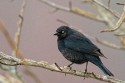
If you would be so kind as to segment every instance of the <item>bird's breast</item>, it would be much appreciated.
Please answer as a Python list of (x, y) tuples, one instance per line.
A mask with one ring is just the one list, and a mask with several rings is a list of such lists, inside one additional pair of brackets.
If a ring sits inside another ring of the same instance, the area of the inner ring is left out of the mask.
[(81, 53), (77, 51), (75, 51), (66, 47), (64, 41), (58, 41), (58, 48), (59, 50), (66, 59), (74, 63), (79, 64), (83, 63), (87, 61), (84, 55), (84, 54)]

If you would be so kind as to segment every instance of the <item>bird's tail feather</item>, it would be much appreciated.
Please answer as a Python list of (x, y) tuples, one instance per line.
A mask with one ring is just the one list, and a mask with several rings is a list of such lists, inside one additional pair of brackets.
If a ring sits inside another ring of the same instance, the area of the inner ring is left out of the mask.
[(100, 68), (105, 74), (110, 76), (114, 76), (103, 64), (98, 56), (92, 55), (94, 56), (86, 55), (86, 58), (91, 62)]
[(98, 64), (100, 65), (97, 65), (104, 73), (110, 76), (115, 76), (102, 64)]

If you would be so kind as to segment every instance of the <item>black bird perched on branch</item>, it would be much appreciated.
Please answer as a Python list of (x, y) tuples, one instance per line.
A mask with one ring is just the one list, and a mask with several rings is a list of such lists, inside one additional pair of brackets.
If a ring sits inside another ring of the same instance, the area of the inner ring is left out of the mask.
[[(59, 50), (67, 60), (71, 61), (72, 63), (69, 65), (67, 66), (70, 66), (75, 63), (77, 64), (81, 64), (87, 62), (88, 64), (88, 61), (94, 64), (100, 68), (105, 74), (110, 76), (114, 76), (103, 64), (100, 58), (98, 57), (100, 56), (105, 57), (101, 52), (99, 48), (95, 45), (84, 35), (78, 31), (70, 28), (67, 26), (62, 26), (57, 29), (55, 34), (53, 34), (58, 36), (57, 44), (58, 42), (58, 48)], [(86, 64), (86, 70), (84, 71), (87, 71), (87, 66)]]

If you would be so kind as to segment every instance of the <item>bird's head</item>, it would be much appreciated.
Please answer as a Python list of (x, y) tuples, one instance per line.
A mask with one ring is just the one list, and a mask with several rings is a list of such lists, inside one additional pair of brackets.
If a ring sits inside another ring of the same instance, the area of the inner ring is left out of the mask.
[(53, 35), (59, 36), (57, 37), (61, 39), (66, 37), (67, 36), (70, 29), (68, 26), (62, 26), (57, 29), (55, 34)]

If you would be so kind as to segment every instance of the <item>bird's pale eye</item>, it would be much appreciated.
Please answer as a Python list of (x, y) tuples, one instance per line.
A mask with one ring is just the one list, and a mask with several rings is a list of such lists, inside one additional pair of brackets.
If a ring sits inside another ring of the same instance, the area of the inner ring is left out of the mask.
[(62, 34), (66, 33), (64, 32), (66, 31), (61, 31)]

